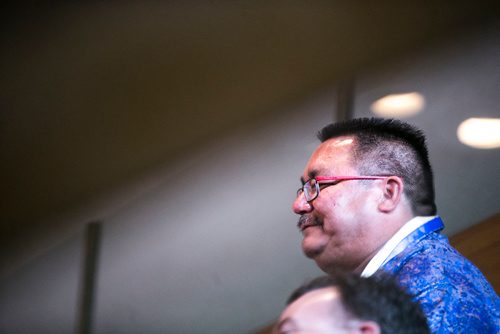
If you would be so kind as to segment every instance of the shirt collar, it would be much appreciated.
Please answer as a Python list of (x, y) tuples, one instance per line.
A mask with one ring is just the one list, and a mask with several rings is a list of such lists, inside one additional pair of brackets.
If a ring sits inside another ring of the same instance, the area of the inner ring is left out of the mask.
[(366, 266), (361, 274), (364, 277), (368, 277), (372, 275), (385, 263), (390, 259), (391, 254), (395, 249), (406, 237), (419, 228), (423, 225), (437, 217), (438, 216), (416, 216), (403, 225), (384, 245), (375, 255), (369, 262)]

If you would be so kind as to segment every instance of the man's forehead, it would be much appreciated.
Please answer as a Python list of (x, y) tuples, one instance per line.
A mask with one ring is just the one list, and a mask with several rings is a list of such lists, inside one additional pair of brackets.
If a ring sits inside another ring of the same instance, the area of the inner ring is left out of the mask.
[(285, 310), (284, 315), (290, 315), (300, 310), (306, 309), (313, 306), (316, 307), (319, 305), (327, 304), (334, 300), (339, 298), (339, 292), (336, 287), (331, 286), (313, 290), (306, 293), (290, 304)]
[(342, 136), (338, 137), (331, 138), (321, 143), (318, 147), (315, 152), (324, 153), (332, 152), (337, 152), (350, 151), (354, 144), (355, 138), (352, 136)]
[(301, 315), (312, 312), (317, 314), (321, 311), (329, 312), (333, 306), (332, 302), (339, 302), (340, 298), (340, 293), (336, 287), (330, 286), (331, 287), (320, 288), (306, 293), (290, 304), (287, 307), (282, 314), (280, 318), (282, 322), (288, 319), (293, 319)]
[(313, 177), (320, 174), (331, 173), (332, 168), (338, 167), (343, 169), (350, 166), (351, 159), (351, 154), (355, 139), (351, 136), (343, 136), (329, 139), (319, 145), (317, 149), (313, 152), (303, 174), (309, 177)]
[(324, 142), (325, 143), (332, 147), (339, 148), (339, 147), (352, 146), (354, 142), (354, 137), (350, 136), (344, 136), (340, 137), (332, 138)]
[(340, 295), (338, 289), (334, 286), (329, 286), (327, 287), (319, 288), (306, 293), (294, 302), (295, 303), (303, 305), (307, 305), (326, 302), (330, 302), (332, 300), (339, 298)]

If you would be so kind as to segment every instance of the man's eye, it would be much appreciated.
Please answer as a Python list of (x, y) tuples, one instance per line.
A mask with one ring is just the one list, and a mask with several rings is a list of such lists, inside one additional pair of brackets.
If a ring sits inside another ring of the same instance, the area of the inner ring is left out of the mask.
[(335, 181), (330, 181), (326, 183), (319, 184), (320, 189), (322, 189), (327, 186), (335, 185), (341, 182), (342, 181), (337, 180)]

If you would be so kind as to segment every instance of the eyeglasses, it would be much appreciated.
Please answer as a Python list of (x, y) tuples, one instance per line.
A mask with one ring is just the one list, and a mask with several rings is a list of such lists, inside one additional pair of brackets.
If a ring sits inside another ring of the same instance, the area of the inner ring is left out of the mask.
[(325, 185), (329, 186), (331, 185), (335, 185), (342, 181), (353, 180), (367, 180), (384, 179), (389, 176), (316, 176), (306, 181), (302, 187), (297, 190), (297, 197), (303, 193), (305, 198), (307, 202), (310, 202), (317, 198), (320, 192), (320, 186)]

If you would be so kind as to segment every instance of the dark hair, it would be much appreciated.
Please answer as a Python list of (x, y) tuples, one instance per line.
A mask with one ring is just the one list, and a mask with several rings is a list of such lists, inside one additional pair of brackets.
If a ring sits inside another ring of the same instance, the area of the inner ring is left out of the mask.
[(430, 333), (426, 318), (418, 303), (412, 300), (412, 296), (400, 287), (392, 277), (385, 275), (366, 277), (361, 277), (355, 274), (338, 272), (331, 276), (324, 276), (318, 277), (303, 285), (293, 292), (288, 300), (287, 306), (308, 292), (327, 287), (334, 287), (339, 290), (341, 301), (345, 310), (354, 317), (363, 320), (376, 322), (380, 327), (382, 334), (391, 333), (423, 334)]
[(318, 134), (318, 138), (323, 142), (331, 138), (347, 135), (355, 136), (353, 162), (359, 173), (367, 175), (395, 175), (402, 178), (404, 185), (404, 193), (411, 203), (414, 215), (436, 215), (436, 210), (432, 168), (429, 161), (425, 136), (422, 131), (407, 123), (393, 119), (371, 118), (358, 118), (325, 126)]

